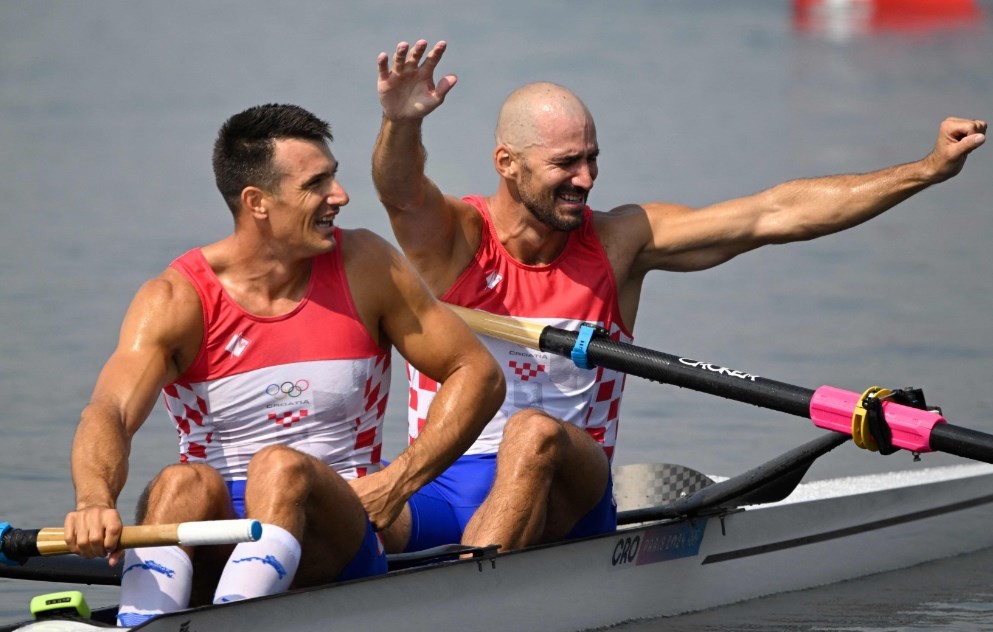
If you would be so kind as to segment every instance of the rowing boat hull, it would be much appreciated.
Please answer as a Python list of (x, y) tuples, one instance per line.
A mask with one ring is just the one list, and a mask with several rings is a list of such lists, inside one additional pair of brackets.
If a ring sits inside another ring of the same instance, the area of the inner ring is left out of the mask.
[[(815, 499), (764, 506), (707, 518), (657, 522), (623, 529), (611, 535), (499, 555), (491, 559), (463, 560), (394, 572), (387, 576), (170, 614), (139, 627), (149, 632), (188, 630), (245, 632), (252, 630), (398, 629), (406, 631), (447, 629), (472, 630), (576, 630), (611, 625), (630, 620), (676, 615), (786, 591), (803, 589), (993, 547), (993, 469), (984, 464), (926, 470), (904, 476), (893, 488), (883, 489), (877, 477), (864, 477), (822, 486)], [(844, 487), (851, 493), (831, 497)]]

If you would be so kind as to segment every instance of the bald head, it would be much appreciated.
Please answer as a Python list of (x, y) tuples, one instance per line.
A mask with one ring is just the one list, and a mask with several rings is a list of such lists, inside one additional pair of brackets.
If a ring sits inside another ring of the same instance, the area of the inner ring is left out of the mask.
[(559, 85), (547, 82), (536, 82), (524, 86), (511, 93), (502, 105), (498, 118), (495, 136), (498, 145), (504, 144), (517, 151), (523, 151), (533, 147), (545, 145), (552, 130), (561, 125), (579, 125), (583, 127), (592, 127), (592, 117), (585, 105), (574, 93)]

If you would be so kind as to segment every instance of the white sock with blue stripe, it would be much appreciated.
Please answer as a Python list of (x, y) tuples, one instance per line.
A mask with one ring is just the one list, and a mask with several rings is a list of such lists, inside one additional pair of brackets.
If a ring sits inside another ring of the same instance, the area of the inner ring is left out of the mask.
[(157, 615), (182, 609), (188, 607), (192, 585), (193, 568), (190, 558), (178, 546), (165, 547), (145, 547), (126, 550), (123, 562), (119, 612), (117, 616), (117, 625), (128, 627), (135, 626)]
[(299, 565), (301, 552), (301, 545), (294, 536), (284, 529), (275, 525), (264, 524), (261, 537), (258, 541), (237, 544), (223, 571), (215, 593), (214, 603), (221, 603), (283, 592), (289, 588)]

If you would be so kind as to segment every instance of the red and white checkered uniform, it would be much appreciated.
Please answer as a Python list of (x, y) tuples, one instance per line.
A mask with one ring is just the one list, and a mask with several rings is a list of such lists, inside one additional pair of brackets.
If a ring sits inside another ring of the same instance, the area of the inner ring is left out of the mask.
[[(373, 341), (357, 314), (345, 276), (339, 248), (315, 259), (306, 296), (292, 312), (276, 317), (260, 317), (246, 312), (226, 293), (199, 249), (188, 252), (170, 264), (194, 284), (203, 306), (205, 334), (201, 349), (193, 365), (175, 382), (163, 388), (164, 402), (178, 430), (181, 462), (205, 462), (219, 471), (226, 480), (245, 479), (248, 462), (260, 448), (279, 443), (312, 455), (329, 465), (347, 479), (380, 469), (382, 425), (390, 383), (390, 357)], [(342, 237), (338, 230), (335, 238), (340, 246)]]
[[(566, 247), (553, 263), (542, 266), (530, 266), (519, 263), (499, 244), (484, 198), (476, 196), (463, 198), (478, 209), (484, 221), (480, 247), (471, 263), (441, 299), (446, 302), (502, 315), (508, 315), (572, 330), (585, 322), (603, 326), (613, 339), (630, 342), (632, 338), (621, 321), (615, 282), (609, 262), (592, 225), (592, 212), (587, 207), (582, 227), (571, 232)], [(608, 457), (612, 457), (617, 435), (619, 407), (624, 383), (624, 374), (599, 367), (593, 370), (579, 369), (570, 359), (484, 336), (480, 336), (503, 369), (507, 383), (507, 396), (500, 410), (465, 454), (496, 453), (507, 418), (522, 408), (538, 408), (555, 417), (583, 428), (604, 447)], [(410, 441), (414, 441), (424, 424), (428, 408), (438, 388), (437, 384), (407, 365), (410, 384), (408, 417)]]

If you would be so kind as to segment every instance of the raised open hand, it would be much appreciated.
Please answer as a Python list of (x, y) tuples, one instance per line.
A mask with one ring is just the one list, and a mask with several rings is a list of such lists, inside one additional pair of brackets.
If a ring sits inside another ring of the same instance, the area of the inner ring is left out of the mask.
[(436, 84), (434, 80), (434, 71), (446, 48), (446, 42), (440, 41), (424, 56), (427, 46), (427, 40), (417, 40), (412, 49), (407, 42), (401, 42), (396, 46), (391, 69), (388, 54), (382, 51), (377, 58), (378, 72), (377, 88), (384, 114), (387, 118), (395, 121), (421, 119), (440, 105), (448, 92), (457, 83), (457, 77), (452, 74), (443, 76)]

